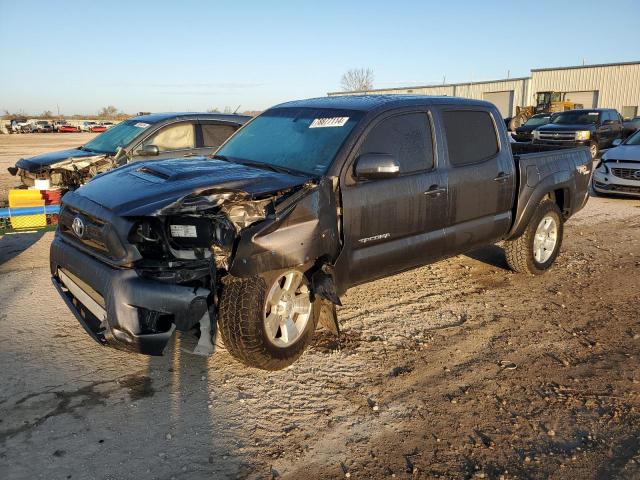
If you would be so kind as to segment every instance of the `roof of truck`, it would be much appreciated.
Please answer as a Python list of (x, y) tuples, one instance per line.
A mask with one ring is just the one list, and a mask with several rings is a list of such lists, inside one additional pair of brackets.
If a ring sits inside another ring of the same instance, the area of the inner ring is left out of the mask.
[(337, 109), (371, 111), (382, 107), (397, 106), (426, 105), (459, 105), (463, 106), (478, 105), (489, 107), (494, 106), (486, 101), (446, 96), (408, 95), (395, 95), (351, 95), (322, 97), (286, 102), (275, 106), (274, 108), (283, 107), (336, 108)]

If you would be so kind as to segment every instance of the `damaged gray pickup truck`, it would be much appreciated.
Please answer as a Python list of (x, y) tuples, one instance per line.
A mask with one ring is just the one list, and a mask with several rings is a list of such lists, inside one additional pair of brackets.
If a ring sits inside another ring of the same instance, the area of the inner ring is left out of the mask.
[(335, 306), (348, 288), (505, 239), (507, 263), (516, 271), (538, 274), (550, 268), (559, 252), (565, 221), (586, 204), (592, 164), (588, 148), (520, 153), (510, 144), (499, 111), (491, 103), (447, 97), (393, 96), (344, 96), (295, 101), (273, 107), (242, 127), (210, 158), (177, 159), (130, 164), (99, 176), (64, 197), (58, 231), (51, 247), (50, 265), (54, 284), (87, 332), (101, 344), (151, 355), (160, 355), (175, 330), (201, 332), (195, 353), (210, 354), (218, 330), (230, 354), (247, 365), (270, 370), (285, 368), (301, 355), (319, 323), (338, 333)]

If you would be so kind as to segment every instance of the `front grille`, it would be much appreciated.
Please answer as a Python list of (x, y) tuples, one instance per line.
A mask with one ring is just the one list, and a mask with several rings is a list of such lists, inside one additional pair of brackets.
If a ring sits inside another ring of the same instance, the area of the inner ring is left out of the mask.
[(559, 131), (555, 132), (547, 131), (539, 131), (539, 140), (562, 141), (575, 141), (575, 131)]
[(631, 180), (636, 180), (640, 181), (640, 169), (624, 168), (611, 168), (611, 171), (614, 176), (624, 179)]
[[(90, 249), (98, 252), (102, 254), (110, 254), (106, 236), (106, 225), (104, 221), (91, 216), (65, 205), (61, 210), (59, 217), (59, 225), (60, 231), (64, 237), (72, 241), (81, 243)], [(84, 224), (85, 229), (82, 238), (78, 237), (72, 229), (73, 220), (77, 217), (81, 218)]]

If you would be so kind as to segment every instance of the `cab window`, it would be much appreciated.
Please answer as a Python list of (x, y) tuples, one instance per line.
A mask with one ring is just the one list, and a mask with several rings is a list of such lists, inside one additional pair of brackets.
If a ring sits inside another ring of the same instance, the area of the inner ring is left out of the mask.
[(182, 122), (167, 126), (161, 129), (155, 134), (144, 142), (144, 145), (153, 145), (157, 146), (160, 152), (178, 150), (190, 149), (195, 148), (195, 133), (194, 124), (186, 122)]
[(218, 147), (237, 130), (236, 126), (220, 124), (201, 124), (203, 147)]
[(460, 111), (444, 111), (442, 115), (446, 136), (447, 145), (450, 163), (455, 167), (479, 163), (497, 154), (499, 150), (497, 132), (492, 118), (488, 112), (484, 111), (458, 110)]
[(427, 113), (411, 113), (394, 116), (383, 120), (369, 131), (360, 149), (359, 154), (375, 153), (392, 154), (399, 164), (401, 174), (412, 173), (431, 169), (434, 165), (433, 150), (430, 121)]

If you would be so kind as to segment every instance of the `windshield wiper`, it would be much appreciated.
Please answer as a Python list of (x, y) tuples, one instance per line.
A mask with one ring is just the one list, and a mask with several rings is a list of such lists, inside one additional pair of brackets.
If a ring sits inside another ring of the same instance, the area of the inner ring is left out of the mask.
[(233, 162), (229, 159), (229, 157), (222, 155), (214, 155), (210, 158), (215, 159), (217, 159), (229, 162)]
[(302, 176), (302, 175), (306, 176), (310, 175), (308, 173), (282, 166), (276, 165), (255, 161), (244, 159), (237, 158), (233, 157), (228, 157), (224, 155), (215, 154), (210, 158), (226, 161), (231, 163), (235, 163), (249, 166), (253, 167), (272, 171), (278, 173), (285, 173), (293, 175)]

